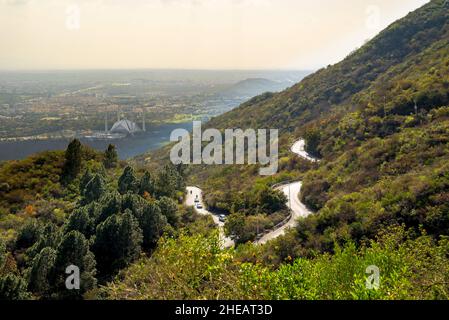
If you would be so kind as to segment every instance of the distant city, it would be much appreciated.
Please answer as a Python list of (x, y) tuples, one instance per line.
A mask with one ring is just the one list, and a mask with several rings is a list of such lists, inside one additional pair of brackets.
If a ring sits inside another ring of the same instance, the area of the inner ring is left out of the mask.
[[(211, 71), (179, 70), (136, 70), (126, 71), (105, 70), (99, 71), (0, 72), (0, 160), (18, 159), (34, 152), (58, 148), (74, 137), (82, 139), (95, 148), (103, 148), (106, 140), (117, 143), (119, 155), (123, 158), (136, 156), (135, 152), (144, 152), (168, 142), (169, 132), (164, 132), (177, 126), (188, 128), (193, 120), (207, 121), (211, 118), (231, 110), (252, 97), (268, 91), (275, 92), (280, 91), (298, 82), (310, 72), (306, 71)], [(141, 139), (148, 141), (148, 150), (142, 146), (131, 152), (136, 141), (142, 143)], [(122, 146), (114, 140), (128, 140)], [(162, 135), (154, 134), (162, 130)]]

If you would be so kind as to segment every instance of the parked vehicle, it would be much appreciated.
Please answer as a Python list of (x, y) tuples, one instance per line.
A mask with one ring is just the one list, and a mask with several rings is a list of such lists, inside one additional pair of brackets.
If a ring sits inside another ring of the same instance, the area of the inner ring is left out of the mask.
[(220, 215), (219, 216), (219, 221), (221, 222), (225, 222), (226, 220), (226, 215), (222, 214)]

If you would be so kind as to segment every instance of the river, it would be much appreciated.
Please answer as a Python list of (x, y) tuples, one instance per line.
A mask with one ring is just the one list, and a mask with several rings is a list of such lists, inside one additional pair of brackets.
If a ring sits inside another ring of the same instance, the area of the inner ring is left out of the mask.
[[(118, 153), (120, 159), (125, 160), (158, 148), (169, 142), (171, 132), (179, 127), (191, 131), (192, 129), (192, 122), (187, 123), (155, 125), (148, 125), (146, 133), (141, 133), (133, 137), (129, 137), (122, 139), (108, 141), (100, 140), (96, 140), (80, 139), (82, 143), (88, 145), (97, 150), (105, 150), (109, 143), (116, 145)], [(49, 150), (64, 150), (69, 143), (69, 139), (54, 139), (50, 140), (35, 140), (4, 142), (0, 142), (0, 160), (9, 160), (22, 159), (32, 154)]]

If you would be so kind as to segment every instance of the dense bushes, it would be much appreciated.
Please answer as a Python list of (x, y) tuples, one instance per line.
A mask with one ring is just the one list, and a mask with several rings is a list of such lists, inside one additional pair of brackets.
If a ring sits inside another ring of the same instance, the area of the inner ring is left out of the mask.
[[(52, 214), (41, 213), (43, 206), (48, 206), (53, 199), (34, 201), (25, 208), (25, 215), (6, 214), (6, 217), (15, 217), (14, 222), (20, 226), (14, 226), (16, 234), (7, 239), (8, 251), (5, 255), (5, 247), (0, 236), (0, 298), (11, 299), (37, 298), (54, 299), (78, 299), (97, 287), (97, 282), (103, 282), (144, 254), (151, 254), (163, 232), (174, 233), (174, 228), (185, 227), (197, 221), (199, 217), (193, 212), (185, 212), (179, 209), (177, 202), (179, 195), (184, 193), (184, 178), (179, 168), (168, 165), (154, 172), (136, 173), (133, 168), (127, 166), (118, 178), (119, 168), (115, 168), (115, 157), (110, 154), (114, 151), (112, 147), (106, 151), (109, 170), (104, 169), (101, 155), (81, 145), (76, 140), (71, 142), (65, 156), (62, 152), (45, 153), (19, 162), (7, 162), (3, 164), (0, 173), (7, 176), (8, 185), (7, 192), (13, 192), (22, 188), (34, 188), (21, 181), (17, 181), (17, 177), (24, 178), (38, 170), (42, 171), (43, 177), (51, 177), (52, 181), (43, 179), (43, 183), (48, 185), (52, 183), (62, 189), (67, 195), (60, 200), (70, 214), (60, 213), (59, 208), (54, 208)], [(65, 283), (67, 277), (66, 270), (70, 265), (74, 265), (80, 269), (81, 286), (80, 290), (67, 290)], [(14, 165), (17, 171), (8, 172)], [(7, 207), (11, 208), (11, 203), (3, 202)], [(208, 230), (208, 225), (204, 222), (204, 229)], [(39, 193), (40, 188), (31, 189)]]
[(422, 225), (432, 236), (449, 235), (448, 207), (445, 201), (449, 191), (448, 142), (449, 122), (444, 118), (435, 118), (433, 122), (418, 128), (408, 128), (397, 134), (385, 139), (373, 139), (350, 152), (345, 153), (334, 161), (314, 171), (310, 171), (305, 177), (301, 198), (307, 205), (319, 211), (317, 215), (309, 217), (307, 223), (301, 222), (299, 228), (299, 234), (308, 233), (307, 239), (302, 239), (306, 245), (321, 250), (326, 250), (335, 241), (341, 241), (348, 238), (358, 241), (365, 237), (371, 238), (377, 231), (390, 224), (403, 223), (409, 227), (417, 229)]
[[(177, 239), (164, 239), (152, 257), (140, 261), (121, 273), (119, 277), (102, 290), (103, 297), (111, 299), (301, 299), (448, 299), (449, 278), (448, 243), (447, 239), (436, 242), (424, 234), (416, 239), (401, 227), (395, 227), (384, 231), (374, 240), (358, 248), (351, 242), (333, 248), (335, 255), (323, 254), (310, 259), (298, 258), (289, 262), (274, 270), (260, 262), (255, 263), (240, 263), (242, 257), (252, 258), (253, 250), (238, 252), (221, 250), (218, 241), (218, 237), (182, 236)], [(366, 286), (367, 276), (366, 270), (370, 266), (377, 266), (380, 272), (379, 289), (370, 289)]]

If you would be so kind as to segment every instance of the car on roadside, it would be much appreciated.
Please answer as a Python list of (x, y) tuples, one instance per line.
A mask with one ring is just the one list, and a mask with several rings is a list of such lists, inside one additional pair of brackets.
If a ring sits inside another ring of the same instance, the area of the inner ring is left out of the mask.
[(222, 214), (220, 215), (219, 216), (219, 221), (221, 222), (225, 222), (226, 220), (226, 215)]
[(196, 207), (198, 208), (196, 209), (203, 209), (203, 207), (199, 202)]

